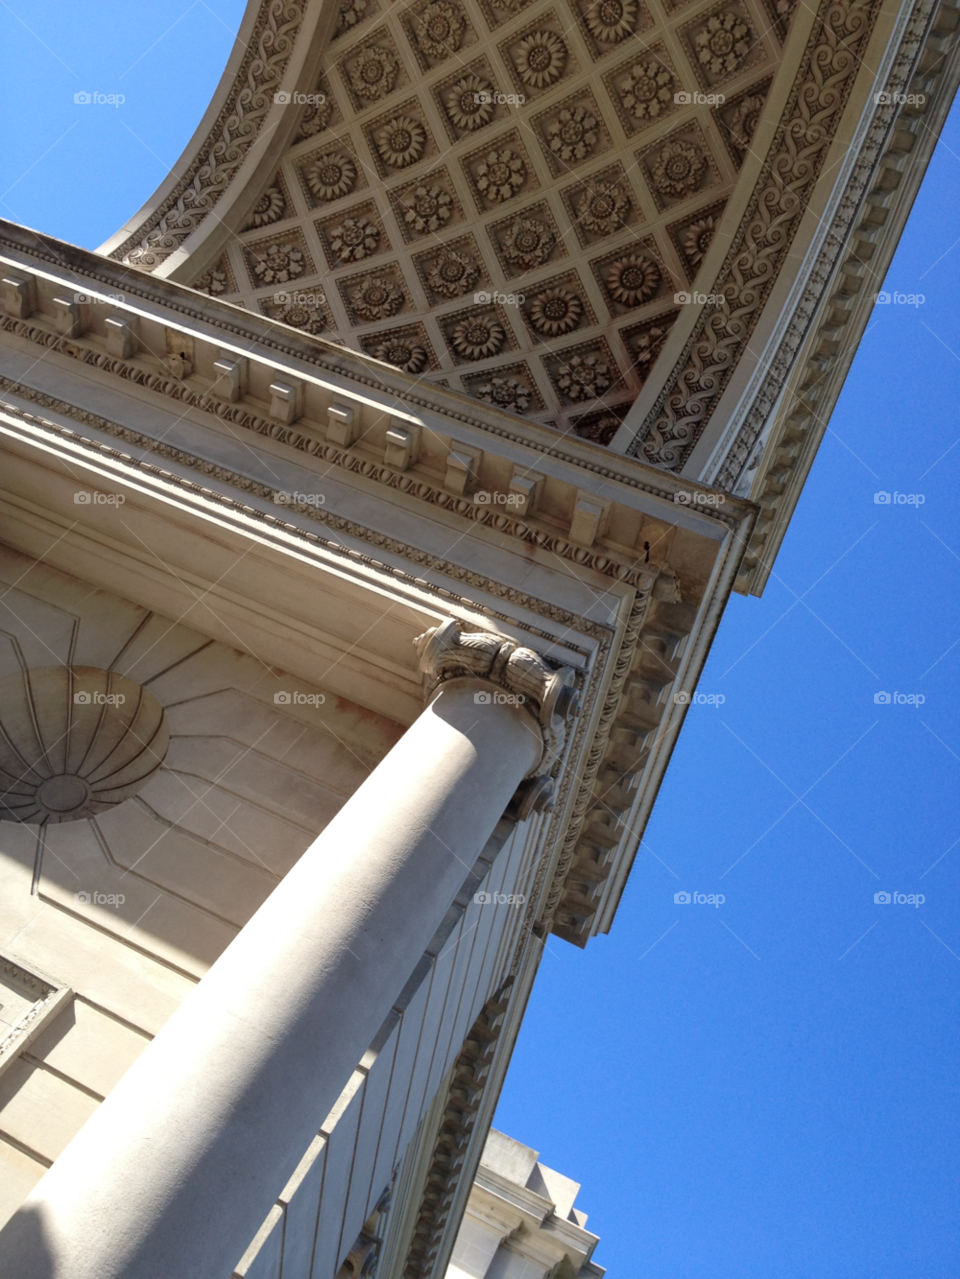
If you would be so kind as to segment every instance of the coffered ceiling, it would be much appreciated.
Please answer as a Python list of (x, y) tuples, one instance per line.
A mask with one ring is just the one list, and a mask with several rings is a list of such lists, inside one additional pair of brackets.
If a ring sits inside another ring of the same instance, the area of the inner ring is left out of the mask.
[(728, 0), (708, 5), (657, 0), (417, 0), (343, 0), (335, 33), (325, 49), (309, 102), (290, 100), (300, 122), (270, 181), (216, 261), (191, 281), (196, 288), (311, 333), (328, 337), (479, 399), (606, 444), (641, 389), (692, 286), (763, 111), (791, 11), (786, 0)]

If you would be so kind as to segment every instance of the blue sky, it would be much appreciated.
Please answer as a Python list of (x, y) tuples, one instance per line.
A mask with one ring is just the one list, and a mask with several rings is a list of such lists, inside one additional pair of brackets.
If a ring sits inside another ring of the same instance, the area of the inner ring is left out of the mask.
[[(876, 308), (763, 599), (732, 600), (699, 687), (726, 700), (692, 707), (612, 933), (581, 951), (551, 939), (497, 1116), (497, 1126), (540, 1150), (544, 1161), (583, 1183), (580, 1204), (603, 1239), (596, 1257), (615, 1276), (662, 1279), (956, 1279), (958, 1247), (958, 991), (960, 987), (960, 734), (957, 717), (957, 658), (960, 653), (960, 527), (957, 496), (960, 455), (960, 111), (946, 129), (885, 286), (926, 300)], [(243, 7), (239, 0), (201, 0), (181, 8), (139, 0), (135, 10), (110, 0), (31, 5), (18, 0), (0, 9), (8, 90), (1, 113), (0, 214), (93, 249), (147, 200), (196, 127), (224, 65)], [(123, 106), (75, 106), (72, 95), (83, 90), (125, 96)], [(923, 496), (923, 503), (875, 504), (879, 491)], [(722, 905), (674, 902), (676, 892), (724, 896)], [(878, 891), (925, 898), (922, 904), (873, 901)], [(880, 692), (910, 696), (914, 702), (876, 704)]]

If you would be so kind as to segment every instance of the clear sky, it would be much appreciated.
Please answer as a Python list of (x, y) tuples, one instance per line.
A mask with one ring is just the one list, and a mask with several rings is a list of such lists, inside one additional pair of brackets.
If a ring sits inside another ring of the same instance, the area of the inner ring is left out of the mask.
[[(925, 300), (876, 308), (763, 599), (733, 597), (699, 687), (726, 700), (692, 707), (612, 933), (581, 951), (551, 938), (496, 1120), (497, 1126), (541, 1151), (544, 1162), (583, 1183), (579, 1203), (602, 1240), (596, 1259), (621, 1279), (958, 1279), (958, 1235), (958, 992), (960, 988), (960, 733), (957, 716), (960, 643), (960, 393), (960, 111), (954, 111), (884, 287)], [(93, 249), (136, 212), (178, 157), (208, 105), (243, 10), (239, 0), (4, 2), (0, 14), (7, 91), (1, 109), (0, 214)], [(121, 106), (76, 106), (78, 90), (126, 97)], [(721, 905), (674, 902), (678, 891), (725, 897)], [(876, 492), (922, 495), (923, 502), (876, 504)], [(925, 898), (921, 904), (874, 901), (878, 892)], [(903, 694), (914, 701), (876, 703), (877, 693)]]

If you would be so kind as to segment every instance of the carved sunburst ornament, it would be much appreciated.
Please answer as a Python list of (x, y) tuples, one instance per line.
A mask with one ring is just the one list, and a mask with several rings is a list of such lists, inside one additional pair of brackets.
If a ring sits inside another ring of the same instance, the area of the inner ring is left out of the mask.
[(379, 243), (380, 233), (379, 227), (367, 218), (346, 218), (343, 223), (332, 230), (330, 243), (332, 250), (343, 264), (363, 260), (375, 251)]
[(256, 203), (251, 213), (249, 226), (258, 227), (271, 224), (280, 219), (285, 211), (286, 205), (284, 197), (280, 189), (276, 186), (270, 186)]
[(657, 263), (647, 256), (630, 254), (615, 262), (606, 274), (606, 283), (611, 296), (617, 301), (629, 306), (634, 306), (648, 301), (655, 296), (662, 280), (662, 273)]
[(422, 233), (436, 231), (450, 219), (453, 211), (453, 200), (449, 193), (436, 186), (429, 187), (419, 186), (402, 200), (405, 208), (404, 220), (415, 232)]
[(595, 38), (604, 43), (616, 43), (630, 35), (634, 29), (638, 11), (638, 7), (634, 0), (594, 0), (586, 12), (586, 20), (588, 28)]
[(435, 0), (414, 20), (417, 34), (417, 40), (422, 52), (431, 58), (438, 59), (444, 58), (460, 48), (466, 25), (465, 18), (459, 7), (445, 0)]
[(596, 355), (573, 356), (568, 363), (561, 365), (558, 371), (557, 385), (564, 394), (572, 400), (586, 400), (596, 398), (611, 386), (610, 367)]
[(377, 136), (377, 147), (382, 160), (392, 167), (399, 168), (405, 167), (419, 160), (423, 153), (426, 145), (426, 132), (420, 122), (409, 116), (399, 116), (390, 120)]
[(551, 150), (558, 158), (567, 163), (582, 160), (592, 152), (598, 141), (598, 122), (592, 114), (582, 107), (564, 108), (548, 128), (549, 143)]
[(273, 314), (273, 318), (282, 323), (309, 333), (315, 335), (319, 334), (327, 328), (327, 317), (320, 307), (293, 302)]
[(349, 72), (351, 84), (357, 96), (369, 100), (374, 100), (384, 97), (393, 90), (399, 71), (399, 63), (392, 51), (382, 46), (371, 45), (360, 52)]
[(468, 75), (455, 84), (445, 98), (449, 117), (456, 127), (472, 131), (483, 126), (493, 118), (495, 106), (495, 90), (490, 82), (475, 75)]
[(452, 298), (459, 297), (475, 284), (479, 277), (479, 270), (473, 260), (454, 251), (447, 251), (440, 255), (432, 264), (427, 273), (427, 281), (431, 288), (443, 297)]
[(731, 137), (735, 145), (746, 150), (755, 132), (760, 120), (765, 100), (761, 96), (750, 95), (739, 102), (730, 117), (727, 125)]
[(711, 215), (697, 221), (683, 231), (682, 245), (688, 259), (692, 265), (697, 266), (702, 260), (712, 240), (715, 229), (715, 218)]
[(711, 74), (717, 76), (734, 70), (751, 48), (752, 33), (749, 26), (737, 12), (730, 11), (712, 16), (702, 30), (697, 34), (695, 42), (699, 61)]
[(477, 392), (479, 398), (488, 404), (517, 413), (524, 413), (529, 406), (532, 396), (530, 388), (514, 378), (494, 377), (489, 382), (478, 387)]
[(327, 128), (332, 114), (332, 103), (326, 96), (322, 102), (308, 104), (304, 112), (297, 135), (297, 139), (304, 139), (315, 135)]
[(690, 142), (681, 140), (666, 144), (660, 151), (653, 169), (653, 177), (656, 187), (662, 194), (674, 197), (681, 197), (693, 191), (698, 184), (707, 166), (707, 161), (699, 147)]
[(489, 152), (477, 168), (477, 189), (489, 200), (499, 203), (513, 196), (523, 184), (526, 177), (526, 169), (522, 159), (510, 147), (501, 150)]
[(371, 277), (352, 293), (353, 308), (362, 319), (368, 321), (376, 321), (392, 316), (402, 307), (404, 300), (403, 292), (398, 284), (382, 277)]
[(451, 337), (451, 343), (458, 354), (470, 360), (479, 360), (497, 354), (505, 342), (505, 331), (498, 321), (487, 318), (479, 317), (459, 322), (454, 328)]
[(546, 261), (555, 245), (556, 237), (553, 231), (543, 222), (534, 218), (519, 218), (511, 225), (503, 240), (503, 250), (510, 263), (522, 270), (532, 269)]
[(599, 187), (588, 185), (577, 204), (577, 216), (586, 230), (592, 234), (600, 236), (610, 234), (621, 229), (629, 209), (629, 202), (617, 185)]
[(374, 357), (399, 368), (403, 371), (414, 374), (421, 372), (427, 362), (428, 356), (424, 347), (402, 341), (390, 341), (377, 346), (373, 351)]
[(673, 75), (661, 64), (652, 60), (636, 64), (623, 82), (621, 88), (621, 95), (624, 107), (637, 119), (658, 119), (673, 98)]
[(540, 31), (532, 34), (520, 42), (515, 59), (517, 70), (524, 83), (532, 87), (540, 89), (550, 86), (561, 77), (567, 60), (567, 49), (561, 37), (550, 31)]
[(352, 160), (341, 152), (330, 152), (321, 156), (311, 165), (306, 174), (306, 180), (310, 189), (317, 198), (326, 201), (338, 199), (352, 190), (356, 182), (357, 170)]
[(301, 276), (305, 268), (303, 253), (296, 244), (276, 244), (271, 246), (255, 261), (254, 270), (261, 284), (267, 285), (286, 283)]
[(571, 331), (576, 328), (583, 313), (583, 305), (581, 299), (571, 290), (563, 288), (547, 289), (535, 297), (529, 309), (529, 318), (532, 325), (537, 332), (545, 336), (558, 336)]

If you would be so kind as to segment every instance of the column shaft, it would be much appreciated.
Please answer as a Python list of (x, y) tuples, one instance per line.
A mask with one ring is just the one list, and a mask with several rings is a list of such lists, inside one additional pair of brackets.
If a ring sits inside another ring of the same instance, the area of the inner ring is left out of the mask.
[(0, 1275), (18, 1279), (227, 1279), (372, 1040), (518, 785), (540, 757), (543, 739), (531, 715), (515, 705), (475, 704), (474, 693), (490, 686), (471, 678), (444, 683), (436, 697), (271, 895), (51, 1168), (0, 1236)]

